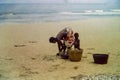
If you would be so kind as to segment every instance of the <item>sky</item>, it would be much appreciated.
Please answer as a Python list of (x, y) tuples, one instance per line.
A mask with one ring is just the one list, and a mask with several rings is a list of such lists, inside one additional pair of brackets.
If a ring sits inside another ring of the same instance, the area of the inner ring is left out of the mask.
[(0, 3), (105, 3), (115, 1), (120, 1), (120, 0), (0, 0)]

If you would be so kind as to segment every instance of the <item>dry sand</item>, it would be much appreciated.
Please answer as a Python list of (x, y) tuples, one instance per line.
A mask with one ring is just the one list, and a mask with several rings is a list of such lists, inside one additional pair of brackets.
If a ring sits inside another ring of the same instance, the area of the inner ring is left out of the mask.
[[(75, 21), (54, 22), (35, 23), (25, 24), (19, 24), (13, 23), (1, 24), (0, 27), (0, 80), (80, 80), (80, 78), (75, 78), (75, 76), (83, 76), (103, 74), (107, 75), (111, 75), (120, 76), (120, 45), (119, 43), (120, 39), (119, 34), (120, 36), (120, 17), (113, 17), (111, 18), (98, 18), (85, 20)], [(49, 43), (49, 37), (54, 36), (56, 36), (57, 32), (66, 27), (70, 26), (74, 31), (80, 33), (81, 47), (84, 51), (83, 52), (82, 60), (79, 62), (72, 62), (69, 60), (65, 60), (55, 56), (58, 51), (57, 48), (57, 44), (53, 44)], [(99, 64), (94, 64), (94, 63), (92, 55), (94, 53), (108, 53), (109, 55), (108, 63), (103, 65)]]

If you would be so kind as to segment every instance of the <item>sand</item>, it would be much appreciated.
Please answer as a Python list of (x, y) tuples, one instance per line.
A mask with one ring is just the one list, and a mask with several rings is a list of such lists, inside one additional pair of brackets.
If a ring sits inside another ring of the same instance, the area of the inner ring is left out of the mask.
[[(33, 23), (29, 23), (24, 24), (12, 23), (0, 24), (0, 80), (81, 80), (81, 75), (83, 76), (98, 75), (102, 74), (103, 75), (109, 75), (120, 76), (120, 47), (119, 43), (120, 39), (119, 35), (120, 33), (120, 17), (109, 17), (107, 18), (97, 18), (84, 20), (72, 21), (53, 22)], [(82, 58), (80, 62), (72, 62), (69, 60), (65, 60), (55, 56), (58, 51), (57, 48), (57, 44), (53, 44), (49, 43), (49, 37), (54, 36), (62, 29), (69, 26), (74, 30), (74, 31), (80, 33), (81, 47), (84, 50)], [(104, 53), (109, 54), (108, 64), (95, 64), (93, 58), (92, 54), (94, 54), (95, 53)]]

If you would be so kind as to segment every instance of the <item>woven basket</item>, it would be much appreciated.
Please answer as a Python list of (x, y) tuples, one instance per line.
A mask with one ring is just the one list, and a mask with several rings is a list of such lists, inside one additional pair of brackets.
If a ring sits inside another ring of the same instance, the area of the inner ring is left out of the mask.
[(80, 61), (82, 56), (83, 50), (84, 49), (77, 50), (79, 49), (74, 49), (76, 50), (68, 50), (69, 59), (72, 61)]

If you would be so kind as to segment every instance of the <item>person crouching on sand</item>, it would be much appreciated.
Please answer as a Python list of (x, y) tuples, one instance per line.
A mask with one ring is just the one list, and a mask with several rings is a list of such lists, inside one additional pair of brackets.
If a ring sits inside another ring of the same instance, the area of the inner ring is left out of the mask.
[[(59, 53), (56, 54), (59, 55), (60, 55), (61, 52), (65, 53), (66, 47), (65, 42), (68, 41), (68, 34), (69, 36), (72, 32), (73, 35), (73, 30), (72, 29), (67, 27), (67, 28), (64, 29), (59, 32), (56, 37), (50, 37), (49, 42), (52, 43), (56, 43), (57, 41)], [(73, 43), (69, 41), (71, 44), (71, 46), (74, 42)]]

